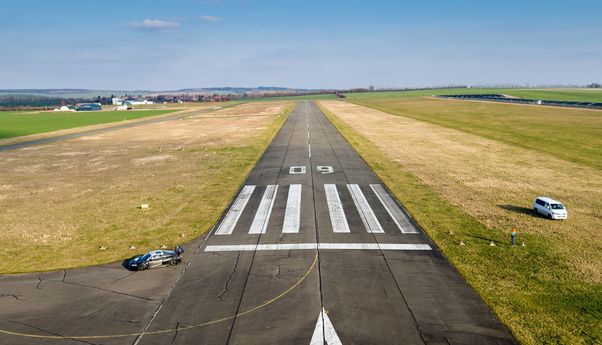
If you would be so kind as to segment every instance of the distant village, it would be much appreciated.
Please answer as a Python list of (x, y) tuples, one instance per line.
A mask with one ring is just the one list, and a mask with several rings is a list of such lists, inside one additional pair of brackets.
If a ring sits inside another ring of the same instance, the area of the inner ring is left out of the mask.
[(135, 98), (129, 97), (110, 97), (106, 98), (98, 97), (96, 102), (77, 103), (74, 105), (63, 104), (52, 111), (59, 112), (95, 111), (99, 111), (103, 110), (103, 105), (110, 105), (114, 106), (110, 110), (120, 111), (125, 110), (130, 110), (134, 108), (134, 106), (158, 104), (194, 102), (225, 102), (230, 100), (230, 97), (216, 94), (212, 95), (189, 95), (186, 94), (182, 95), (160, 95)]

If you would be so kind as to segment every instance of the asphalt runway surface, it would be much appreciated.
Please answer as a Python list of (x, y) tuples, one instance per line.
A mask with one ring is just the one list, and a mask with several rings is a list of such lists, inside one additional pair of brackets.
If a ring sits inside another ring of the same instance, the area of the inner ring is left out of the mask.
[(212, 232), (186, 245), (183, 265), (129, 273), (119, 263), (57, 272), (0, 277), (0, 344), (313, 344), (516, 344), (515, 340), (388, 191), (365, 163), (312, 102), (301, 102), (291, 114)]

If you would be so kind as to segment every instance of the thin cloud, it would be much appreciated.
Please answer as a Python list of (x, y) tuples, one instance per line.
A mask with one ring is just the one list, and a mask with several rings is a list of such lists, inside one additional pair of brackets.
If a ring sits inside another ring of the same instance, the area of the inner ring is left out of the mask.
[(218, 22), (223, 20), (223, 18), (221, 17), (216, 16), (202, 15), (204, 16), (199, 16), (199, 18), (201, 21), (213, 23)]
[(140, 22), (133, 22), (129, 24), (129, 26), (138, 29), (153, 31), (162, 31), (174, 29), (178, 28), (180, 25), (180, 23), (175, 21), (170, 21), (155, 19), (145, 19)]

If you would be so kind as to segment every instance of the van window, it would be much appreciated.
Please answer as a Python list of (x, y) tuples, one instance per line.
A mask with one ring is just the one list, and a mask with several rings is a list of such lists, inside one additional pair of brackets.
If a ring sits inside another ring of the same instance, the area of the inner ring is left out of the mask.
[(564, 209), (563, 205), (561, 204), (551, 204), (551, 208), (554, 209), (558, 210), (563, 209)]
[(536, 203), (541, 206), (545, 206), (545, 202), (539, 199), (536, 199)]

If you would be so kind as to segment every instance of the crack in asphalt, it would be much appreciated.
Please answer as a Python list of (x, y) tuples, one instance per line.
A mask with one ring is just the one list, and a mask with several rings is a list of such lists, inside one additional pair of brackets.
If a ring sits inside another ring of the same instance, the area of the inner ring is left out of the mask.
[(138, 273), (136, 272), (132, 272), (127, 274), (126, 274), (122, 276), (111, 282), (111, 284), (115, 283), (134, 274)]
[(5, 297), (12, 297), (16, 300), (23, 301), (23, 299), (19, 298), (23, 295), (10, 294), (0, 293), (0, 298)]
[(38, 278), (38, 282), (36, 288), (37, 289), (41, 289), (40, 284), (41, 286), (42, 280), (41, 276), (36, 277)]
[(176, 288), (184, 276), (188, 269), (192, 263), (193, 259), (198, 255), (208, 238), (214, 231), (215, 227), (213, 227), (208, 233), (203, 240), (196, 250), (191, 256), (182, 270), (179, 277), (174, 283), (169, 291), (165, 297), (156, 309), (155, 312), (144, 328), (142, 332), (138, 335), (132, 344), (135, 345), (139, 344), (139, 343), (165, 304), (171, 296), (173, 292)]
[(234, 265), (232, 270), (224, 286), (224, 288), (218, 297), (219, 301), (223, 302), (223, 297), (229, 290), (229, 284), (231, 280), (236, 272), (240, 261), (240, 254), (241, 256), (240, 250), (238, 253), (237, 251), (237, 256), (235, 259)]
[(14, 320), (10, 320), (11, 322), (19, 324), (28, 327), (47, 333), (54, 336), (64, 337), (64, 339), (68, 339), (73, 341), (75, 342), (79, 342), (92, 345), (96, 345), (98, 344), (94, 343), (80, 339), (75, 338), (67, 337), (59, 333), (53, 332), (37, 326)]
[(176, 322), (175, 332), (173, 337), (171, 343), (174, 343), (175, 340), (178, 335), (179, 331), (179, 322)]
[(145, 297), (129, 294), (99, 287), (82, 284), (75, 283), (71, 282), (67, 282), (63, 280), (58, 281), (58, 280), (47, 279), (43, 279), (39, 277), (37, 278), (40, 279), (40, 284), (42, 280), (43, 281), (48, 281), (70, 285), (100, 290), (101, 291), (109, 292), (117, 294), (126, 296), (145, 300), (150, 301), (156, 301), (156, 299)]

